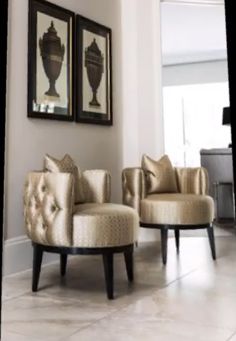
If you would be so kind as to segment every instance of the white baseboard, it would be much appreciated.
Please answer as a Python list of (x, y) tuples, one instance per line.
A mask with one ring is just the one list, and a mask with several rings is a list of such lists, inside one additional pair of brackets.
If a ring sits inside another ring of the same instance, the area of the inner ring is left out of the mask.
[[(5, 276), (30, 269), (32, 268), (33, 253), (33, 249), (31, 244), (31, 240), (26, 236), (21, 236), (15, 238), (9, 239), (4, 242), (3, 255), (3, 275)], [(52, 263), (58, 260), (59, 261), (58, 255), (54, 254), (45, 253), (43, 257), (43, 265), (47, 264)]]
[(140, 228), (139, 231), (139, 242), (146, 242), (159, 241), (160, 239), (160, 231), (156, 229), (146, 228)]

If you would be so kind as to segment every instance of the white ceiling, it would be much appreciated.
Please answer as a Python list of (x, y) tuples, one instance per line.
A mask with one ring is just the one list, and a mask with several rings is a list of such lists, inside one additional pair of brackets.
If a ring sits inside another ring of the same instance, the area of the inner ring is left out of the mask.
[(223, 5), (207, 6), (209, 5), (191, 5), (162, 2), (161, 5), (161, 19), (162, 41), (163, 64), (166, 65), (173, 64), (215, 60), (222, 60), (227, 58), (226, 49), (225, 15)]

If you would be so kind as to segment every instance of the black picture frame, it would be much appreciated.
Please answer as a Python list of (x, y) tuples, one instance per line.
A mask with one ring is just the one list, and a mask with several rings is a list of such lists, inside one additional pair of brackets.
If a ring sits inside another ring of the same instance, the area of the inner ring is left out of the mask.
[(113, 126), (112, 93), (112, 33), (111, 29), (105, 26), (77, 14), (76, 19), (76, 72), (75, 118), (76, 122), (104, 125)]
[(28, 29), (28, 117), (33, 118), (52, 119), (57, 120), (70, 121), (74, 121), (74, 78), (73, 80), (74, 50), (75, 14), (71, 11), (43, 0), (29, 0)]

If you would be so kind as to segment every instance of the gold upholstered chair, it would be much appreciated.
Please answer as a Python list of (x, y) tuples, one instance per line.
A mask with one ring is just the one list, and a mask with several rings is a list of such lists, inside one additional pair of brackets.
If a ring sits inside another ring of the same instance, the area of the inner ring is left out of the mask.
[(139, 215), (140, 219), (140, 226), (146, 228), (160, 229), (161, 233), (162, 259), (166, 265), (167, 255), (168, 229), (174, 229), (177, 252), (179, 252), (179, 240), (180, 230), (195, 229), (207, 229), (212, 255), (214, 261), (216, 257), (213, 226), (214, 208), (214, 201), (208, 194), (208, 174), (206, 169), (202, 167), (192, 168), (174, 168), (166, 154), (158, 162), (152, 159), (145, 154), (142, 159), (142, 166), (138, 168), (127, 168), (122, 171), (123, 204), (135, 208)]
[(36, 172), (30, 172), (27, 176), (24, 191), (24, 210), (25, 226), (28, 237), (32, 240), (33, 250), (33, 267), (32, 290), (37, 291), (43, 252), (60, 253), (61, 275), (64, 276), (66, 271), (67, 255), (72, 254), (101, 254), (103, 258), (107, 293), (109, 299), (113, 299), (113, 254), (123, 252), (129, 281), (133, 281), (133, 246), (137, 238), (139, 223), (138, 215), (133, 209), (123, 205), (109, 203), (110, 199), (110, 187), (111, 179), (109, 173), (104, 170), (89, 170), (82, 172), (76, 166), (70, 156), (66, 155), (61, 161), (46, 155), (44, 171)]

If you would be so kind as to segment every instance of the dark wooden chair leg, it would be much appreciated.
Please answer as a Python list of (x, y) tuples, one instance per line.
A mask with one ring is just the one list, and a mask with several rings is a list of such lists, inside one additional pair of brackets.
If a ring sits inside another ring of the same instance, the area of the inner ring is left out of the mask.
[(33, 292), (37, 292), (38, 288), (38, 284), (40, 275), (43, 252), (42, 248), (38, 245), (37, 244), (33, 244), (33, 266), (32, 285), (32, 290)]
[(161, 228), (161, 243), (162, 259), (164, 265), (165, 265), (167, 261), (167, 254), (168, 238), (168, 226), (165, 226)]
[(177, 253), (179, 253), (180, 238), (180, 231), (177, 227), (174, 231), (175, 233), (175, 240)]
[(113, 295), (113, 253), (104, 253), (103, 256), (103, 262), (104, 266), (105, 278), (106, 286), (107, 296), (109, 299), (113, 299), (114, 298)]
[(208, 237), (211, 249), (212, 256), (213, 260), (216, 260), (216, 254), (215, 245), (214, 232), (212, 224), (211, 226), (207, 228)]
[(67, 254), (60, 254), (60, 268), (61, 276), (64, 277), (66, 273), (67, 258)]
[(133, 249), (132, 251), (124, 252), (124, 256), (126, 267), (126, 268), (128, 279), (131, 283), (132, 282), (134, 278), (133, 271)]

